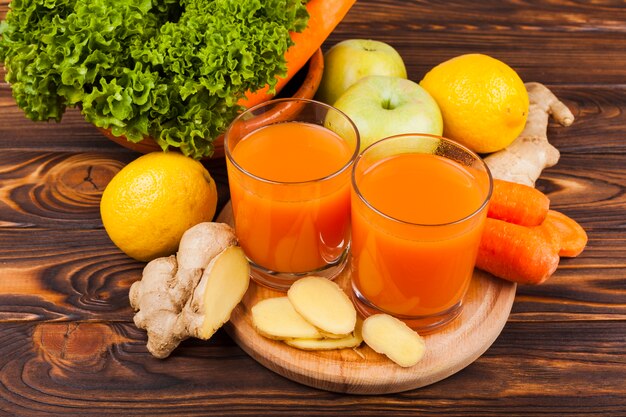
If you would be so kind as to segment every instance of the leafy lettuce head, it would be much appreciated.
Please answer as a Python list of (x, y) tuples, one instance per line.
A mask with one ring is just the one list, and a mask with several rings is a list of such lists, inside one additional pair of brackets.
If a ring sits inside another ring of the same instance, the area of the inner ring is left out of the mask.
[(254, 91), (268, 84), (273, 89), (277, 77), (286, 74), (285, 52), (292, 44), (289, 32), (303, 30), (309, 17), (302, 0), (13, 0), (6, 20), (0, 24), (0, 62), (4, 63), (16, 102), (32, 120), (60, 120), (67, 107), (79, 107), (88, 121), (132, 142), (152, 136), (164, 150), (174, 146), (195, 159), (213, 154), (213, 140), (222, 133), (241, 108), (237, 103), (247, 90)]

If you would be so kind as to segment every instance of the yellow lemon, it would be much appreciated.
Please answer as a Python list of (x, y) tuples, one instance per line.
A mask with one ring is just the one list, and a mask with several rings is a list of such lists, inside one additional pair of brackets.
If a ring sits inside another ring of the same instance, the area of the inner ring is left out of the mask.
[(215, 183), (209, 173), (200, 162), (175, 152), (154, 152), (142, 156), (128, 164), (115, 175), (104, 190), (101, 201), (100, 210), (104, 227), (114, 244), (129, 256), (140, 261), (149, 261), (158, 257), (171, 255), (176, 251), (183, 232), (198, 223), (212, 220), (217, 207), (217, 191)]
[(419, 84), (428, 91), (438, 104), (442, 113), (444, 128), (444, 136), (459, 142), (479, 153), (491, 153), (505, 148), (520, 134), (524, 127), (528, 116), (529, 106), (528, 94), (523, 82), (513, 69), (501, 61), (483, 54), (466, 54), (451, 59), (440, 64), (429, 71)]

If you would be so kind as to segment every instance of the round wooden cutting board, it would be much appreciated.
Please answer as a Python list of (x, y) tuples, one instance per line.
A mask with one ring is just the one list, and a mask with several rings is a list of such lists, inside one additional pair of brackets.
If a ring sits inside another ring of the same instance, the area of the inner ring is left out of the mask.
[[(381, 394), (405, 391), (429, 385), (452, 375), (470, 364), (485, 352), (499, 335), (507, 320), (515, 297), (516, 285), (476, 270), (465, 300), (463, 310), (459, 317), (438, 332), (424, 336), (427, 351), (423, 359), (413, 367), (402, 368), (363, 344), (359, 348), (330, 351), (302, 351), (278, 341), (268, 339), (258, 334), (251, 324), (250, 309), (261, 299), (286, 295), (252, 282), (245, 296), (233, 312), (225, 328), (238, 345), (254, 359), (269, 369), (291, 380), (317, 388), (335, 392), (361, 394)], [(350, 281), (349, 267), (337, 277), (336, 281), (349, 295)], [(232, 225), (232, 210), (229, 202), (216, 220)]]

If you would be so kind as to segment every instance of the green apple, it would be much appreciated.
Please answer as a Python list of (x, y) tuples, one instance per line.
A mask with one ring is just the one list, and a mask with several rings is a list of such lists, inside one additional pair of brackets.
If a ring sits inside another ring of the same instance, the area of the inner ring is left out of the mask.
[[(441, 136), (443, 131), (443, 124), (441, 112), (436, 102), (427, 91), (413, 81), (397, 77), (385, 76), (369, 76), (360, 80), (343, 93), (335, 103), (334, 107), (345, 113), (356, 125), (360, 136), (361, 150), (373, 143), (383, 138), (404, 133), (423, 133)], [(342, 126), (327, 119), (326, 124), (341, 135)]]
[(324, 54), (324, 72), (315, 99), (332, 105), (338, 99), (341, 94), (360, 79), (370, 75), (383, 75), (407, 78), (407, 72), (403, 60), (398, 52), (391, 46), (381, 41), (361, 39), (351, 39), (337, 43)]

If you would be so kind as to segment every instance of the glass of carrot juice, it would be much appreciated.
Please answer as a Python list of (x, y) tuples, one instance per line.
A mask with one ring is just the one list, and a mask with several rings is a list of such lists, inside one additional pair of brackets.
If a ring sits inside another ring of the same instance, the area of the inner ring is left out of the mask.
[(225, 135), (225, 150), (235, 230), (240, 244), (251, 263), (251, 276), (257, 282), (274, 289), (285, 290), (298, 278), (313, 274), (333, 279), (347, 264), (350, 242), (350, 182), (351, 168), (360, 146), (358, 131), (350, 119), (337, 109), (317, 101), (301, 99), (277, 99), (253, 107), (243, 112), (231, 123)]
[(351, 265), (353, 298), (358, 309), (364, 316), (384, 312), (405, 321), (410, 327), (427, 333), (451, 321), (461, 312), (463, 299), (471, 280), (478, 248), (492, 190), (491, 174), (482, 159), (466, 147), (444, 138), (422, 134), (407, 134), (386, 138), (366, 148), (357, 158), (353, 167), (351, 209), (352, 232)]

